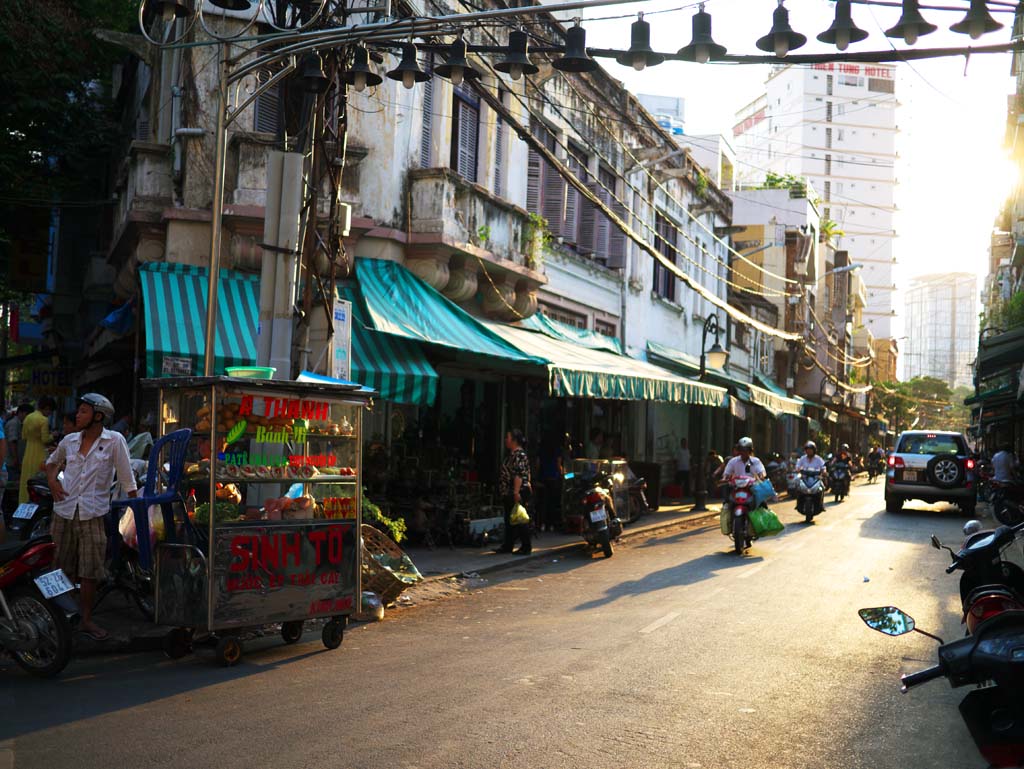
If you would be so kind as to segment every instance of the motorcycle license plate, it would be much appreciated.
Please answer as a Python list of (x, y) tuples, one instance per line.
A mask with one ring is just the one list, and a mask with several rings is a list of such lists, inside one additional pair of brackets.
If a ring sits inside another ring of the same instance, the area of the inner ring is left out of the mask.
[(599, 522), (604, 520), (606, 516), (605, 510), (606, 509), (602, 507), (597, 509), (590, 512), (590, 518), (591, 522)]
[(31, 519), (38, 508), (38, 504), (28, 503), (23, 503), (18, 505), (18, 506), (14, 512), (12, 517), (16, 519)]
[(56, 570), (43, 574), (33, 580), (45, 598), (51, 599), (68, 592), (74, 589), (74, 586), (61, 568)]
[(903, 470), (903, 481), (909, 481), (916, 482), (918, 479), (918, 472), (915, 470)]

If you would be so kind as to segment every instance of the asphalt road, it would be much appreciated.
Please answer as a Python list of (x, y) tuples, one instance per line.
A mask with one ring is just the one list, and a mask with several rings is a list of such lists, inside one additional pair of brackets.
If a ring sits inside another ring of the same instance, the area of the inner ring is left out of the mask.
[(879, 484), (856, 486), (846, 503), (830, 506), (814, 526), (800, 523), (790, 502), (775, 506), (788, 529), (777, 538), (758, 542), (747, 557), (734, 556), (716, 526), (681, 530), (622, 546), (610, 560), (578, 554), (526, 564), (470, 590), (389, 614), (384, 622), (351, 628), (341, 649), (328, 653), (312, 633), (291, 648), (269, 638), (250, 645), (239, 667), (220, 670), (201, 654), (173, 662), (153, 653), (76, 660), (57, 682), (34, 681), (7, 666), (0, 669), (0, 769), (54, 769), (65, 767), (344, 767), (406, 769), (575, 767), (856, 768), (984, 767), (955, 708), (962, 695), (940, 680), (901, 696), (898, 675), (932, 665), (936, 644), (919, 634), (890, 639), (867, 629), (855, 614), (859, 607), (896, 604), (913, 614), (920, 626), (950, 640), (960, 634), (955, 578), (945, 575), (946, 556), (928, 546), (930, 533), (956, 543), (962, 520), (953, 507), (933, 506), (886, 515)]

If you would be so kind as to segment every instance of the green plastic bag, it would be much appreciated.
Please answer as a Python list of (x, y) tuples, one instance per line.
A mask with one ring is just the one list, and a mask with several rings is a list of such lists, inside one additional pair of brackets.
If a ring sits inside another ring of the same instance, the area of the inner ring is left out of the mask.
[(763, 507), (759, 507), (749, 512), (749, 517), (756, 536), (761, 537), (771, 536), (779, 533), (784, 530), (784, 525), (780, 522), (777, 516), (770, 509)]

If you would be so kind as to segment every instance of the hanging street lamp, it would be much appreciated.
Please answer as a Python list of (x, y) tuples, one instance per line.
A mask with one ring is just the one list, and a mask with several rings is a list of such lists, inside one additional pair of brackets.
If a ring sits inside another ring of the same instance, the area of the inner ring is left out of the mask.
[(402, 43), (402, 59), (396, 68), (387, 72), (386, 76), (390, 79), (400, 81), (406, 89), (412, 89), (415, 84), (428, 81), (431, 76), (420, 68), (417, 59), (417, 48), (412, 42)]
[(773, 52), (779, 58), (785, 57), (789, 52), (805, 45), (807, 37), (792, 30), (789, 21), (789, 11), (784, 7), (783, 0), (779, 0), (778, 5), (773, 14), (773, 24), (769, 33), (756, 41), (756, 48), (768, 52)]
[(534, 75), (540, 70), (530, 59), (528, 53), (528, 37), (525, 31), (514, 30), (509, 33), (507, 52), (504, 59), (494, 65), (495, 70), (508, 74), (513, 81), (521, 79), (523, 75)]
[(678, 56), (684, 60), (703, 64), (709, 61), (722, 58), (726, 52), (726, 48), (716, 43), (712, 37), (712, 23), (711, 16), (704, 9), (704, 4), (700, 3), (698, 12), (692, 18), (692, 35), (690, 44), (678, 50)]
[(936, 31), (938, 27), (927, 22), (920, 13), (918, 0), (904, 0), (901, 16), (897, 24), (884, 32), (885, 36), (893, 38), (902, 38), (907, 45), (914, 45), (920, 37)]
[(631, 26), (631, 44), (629, 50), (617, 58), (619, 65), (630, 66), (637, 71), (641, 71), (648, 66), (655, 66), (664, 62), (664, 57), (653, 50), (650, 44), (650, 24), (643, 20), (643, 14), (639, 13), (638, 18)]
[(835, 45), (838, 50), (845, 51), (851, 43), (857, 43), (868, 37), (868, 33), (862, 29), (858, 28), (852, 20), (851, 5), (851, 0), (836, 0), (836, 15), (833, 23), (828, 29), (817, 36), (818, 41)]

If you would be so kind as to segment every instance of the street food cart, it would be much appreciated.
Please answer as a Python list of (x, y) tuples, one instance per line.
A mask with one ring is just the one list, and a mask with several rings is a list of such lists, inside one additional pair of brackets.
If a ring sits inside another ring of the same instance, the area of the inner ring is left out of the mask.
[(193, 633), (210, 634), (216, 641), (216, 659), (230, 666), (241, 658), (243, 630), (279, 622), (285, 643), (298, 642), (306, 620), (323, 619), (322, 640), (327, 649), (340, 646), (348, 614), (359, 610), (361, 494), (360, 456), (362, 415), (372, 392), (357, 385), (216, 376), (152, 379), (142, 384), (159, 389), (158, 411), (162, 435), (183, 428), (192, 429), (181, 492), (194, 507), (157, 547), (155, 565), (156, 623), (173, 627), (165, 648), (172, 657), (189, 652)]
[(609, 489), (615, 514), (624, 520), (628, 519), (630, 507), (628, 477), (628, 461), (619, 459), (599, 459), (577, 458), (572, 460), (570, 466), (563, 476), (562, 497), (563, 522), (567, 531), (578, 534), (584, 526), (580, 505), (583, 493), (597, 482)]

